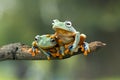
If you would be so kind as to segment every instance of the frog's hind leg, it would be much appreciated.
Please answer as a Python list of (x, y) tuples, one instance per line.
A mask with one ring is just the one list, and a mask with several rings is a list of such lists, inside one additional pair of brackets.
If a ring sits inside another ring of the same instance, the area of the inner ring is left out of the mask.
[(79, 44), (82, 52), (84, 52), (84, 55), (88, 55), (88, 54), (90, 51), (89, 45), (86, 41), (85, 43), (86, 35), (85, 34), (81, 34), (80, 37), (80, 43)]
[(79, 47), (80, 46), (82, 53), (84, 50), (84, 45), (83, 47), (86, 37), (86, 35), (85, 34), (81, 34), (80, 37)]
[[(89, 55), (87, 54), (91, 52), (90, 51), (89, 44), (86, 42), (84, 42), (83, 47), (84, 47), (83, 51), (85, 56)], [(81, 49), (81, 51), (82, 51), (82, 50)]]
[(86, 37), (86, 35), (84, 34), (80, 34), (80, 40), (79, 44), (81, 45), (84, 44)]

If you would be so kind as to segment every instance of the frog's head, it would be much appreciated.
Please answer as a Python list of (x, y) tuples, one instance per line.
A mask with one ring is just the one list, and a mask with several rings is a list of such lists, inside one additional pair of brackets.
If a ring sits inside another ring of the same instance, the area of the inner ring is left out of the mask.
[(55, 39), (50, 37), (50, 35), (40, 35), (42, 36), (37, 35), (35, 38), (35, 41), (37, 41), (37, 45), (39, 48), (48, 49), (46, 48), (51, 48), (55, 46), (57, 44)]
[(65, 31), (74, 32), (76, 31), (73, 27), (71, 22), (69, 21), (61, 22), (57, 19), (53, 20), (53, 24), (52, 22), (53, 27), (52, 28), (56, 31), (58, 29), (67, 30)]

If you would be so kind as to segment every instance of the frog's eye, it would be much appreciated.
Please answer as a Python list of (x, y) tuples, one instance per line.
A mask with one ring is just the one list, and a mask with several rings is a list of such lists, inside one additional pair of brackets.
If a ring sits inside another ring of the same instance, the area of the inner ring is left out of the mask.
[(73, 24), (69, 21), (65, 21), (65, 24), (67, 27), (71, 27), (72, 25)]
[(52, 39), (49, 41), (54, 42), (55, 42), (55, 39)]
[(35, 40), (37, 41), (40, 37), (38, 34), (36, 37), (35, 35)]

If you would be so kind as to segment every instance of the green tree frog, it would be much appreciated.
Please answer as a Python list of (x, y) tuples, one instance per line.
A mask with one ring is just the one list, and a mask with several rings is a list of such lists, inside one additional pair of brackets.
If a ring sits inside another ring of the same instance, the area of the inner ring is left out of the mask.
[(58, 43), (60, 46), (61, 52), (63, 56), (64, 54), (65, 46), (64, 48), (65, 45), (70, 43), (73, 42), (73, 43), (70, 47), (69, 45), (69, 49), (71, 53), (72, 55), (73, 53), (79, 44), (82, 50), (83, 52), (84, 50), (84, 55), (88, 55), (87, 54), (90, 50), (89, 51), (89, 46), (85, 41), (84, 43), (86, 36), (85, 34), (80, 34), (80, 32), (79, 31), (75, 31), (77, 30), (73, 27), (71, 22), (69, 21), (61, 22), (57, 19), (56, 19), (52, 21), (54, 22), (52, 23), (53, 27), (52, 27), (55, 31), (55, 33), (53, 37), (56, 37), (58, 39)]
[[(60, 50), (56, 48), (58, 47), (55, 47), (57, 44), (56, 40), (53, 38), (52, 39), (48, 33), (48, 35), (44, 35), (38, 36), (40, 35), (35, 36), (35, 41), (33, 41), (32, 46), (32, 56), (35, 56), (35, 53), (39, 53), (37, 51), (39, 50), (43, 52), (41, 53), (43, 53), (48, 57), (46, 58), (50, 59), (50, 57), (52, 54), (53, 53), (58, 53), (56, 52)], [(52, 53), (51, 54), (51, 52), (52, 52)]]

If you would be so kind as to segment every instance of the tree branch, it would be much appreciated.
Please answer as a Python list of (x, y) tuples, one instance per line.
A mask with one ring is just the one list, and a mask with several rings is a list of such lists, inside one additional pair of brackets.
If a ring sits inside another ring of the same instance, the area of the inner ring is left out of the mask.
[[(46, 55), (40, 52), (35, 56), (33, 57), (28, 51), (30, 48), (30, 46), (24, 44), (18, 43), (10, 43), (12, 44), (5, 45), (0, 48), (0, 60), (47, 60), (47, 59)], [(100, 42), (102, 41), (96, 41), (89, 43), (90, 48), (91, 52), (91, 53), (102, 47), (106, 45), (107, 44)], [(75, 53), (72, 55), (66, 55), (62, 58), (65, 59), (75, 55), (82, 54), (81, 50), (79, 50), (79, 51)], [(57, 58), (51, 57), (51, 60), (56, 60), (60, 58)]]

